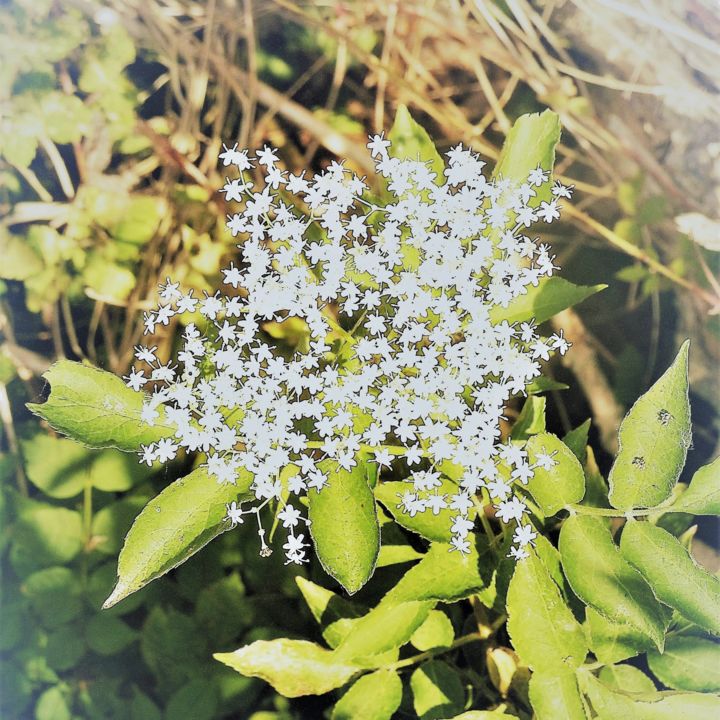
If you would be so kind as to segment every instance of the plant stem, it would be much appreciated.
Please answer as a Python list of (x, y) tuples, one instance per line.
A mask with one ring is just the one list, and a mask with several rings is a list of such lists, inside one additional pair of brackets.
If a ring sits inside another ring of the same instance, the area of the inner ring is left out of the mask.
[(470, 643), (486, 639), (483, 633), (478, 632), (474, 632), (455, 639), (450, 646), (426, 651), (386, 666), (386, 669), (395, 670), (410, 666), (432, 658), (438, 655), (449, 652), (457, 648)]

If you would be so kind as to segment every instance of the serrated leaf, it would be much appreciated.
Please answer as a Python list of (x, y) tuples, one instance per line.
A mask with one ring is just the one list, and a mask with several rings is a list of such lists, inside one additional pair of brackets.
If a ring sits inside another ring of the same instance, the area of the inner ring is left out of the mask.
[(413, 673), (410, 680), (410, 685), (413, 697), (413, 706), (420, 720), (440, 720), (462, 711), (465, 699), (465, 690), (458, 674), (445, 662), (438, 660), (433, 660), (418, 667)]
[(44, 404), (28, 404), (28, 408), (35, 414), (46, 420), (52, 427), (88, 447), (97, 448), (113, 447), (127, 451), (137, 451), (142, 444), (148, 444), (174, 434), (174, 428), (160, 424), (149, 426), (141, 420), (143, 394), (135, 391), (125, 385), (121, 379), (111, 373), (66, 360), (59, 360), (42, 376), (51, 384), (51, 393)]
[(581, 684), (591, 701), (592, 705), (600, 720), (618, 720), (618, 718), (632, 718), (632, 720), (677, 720), (681, 718), (696, 720), (715, 720), (720, 712), (720, 697), (708, 694), (668, 692), (642, 693), (626, 693), (611, 689), (588, 673), (583, 673)]
[(399, 707), (402, 699), (402, 683), (397, 673), (391, 670), (381, 670), (365, 675), (357, 680), (335, 705), (331, 716), (331, 720), (389, 720)]
[(515, 298), (505, 307), (498, 305), (493, 306), (490, 310), (489, 316), (494, 325), (506, 320), (510, 323), (524, 322), (534, 319), (538, 324), (544, 322), (563, 310), (567, 308), (578, 304), (592, 295), (608, 287), (602, 284), (591, 286), (576, 285), (560, 277), (552, 277), (541, 279), (537, 286), (529, 286), (526, 293)]
[(663, 653), (652, 652), (648, 654), (648, 664), (654, 675), (667, 687), (678, 690), (705, 692), (720, 692), (720, 644), (714, 639), (689, 635), (669, 635)]
[(636, 568), (645, 579), (658, 599), (676, 610), (685, 617), (704, 629), (715, 634), (720, 634), (720, 580), (697, 565), (679, 540), (663, 529), (646, 522), (629, 521), (626, 525), (621, 536), (621, 548), (623, 556)]
[(588, 649), (582, 628), (573, 615), (543, 562), (531, 548), (529, 556), (517, 563), (507, 594), (508, 631), (514, 647), (520, 657), (531, 669), (546, 672), (563, 672), (577, 668), (583, 663)]
[(627, 692), (654, 692), (656, 689), (655, 685), (651, 678), (638, 668), (627, 664), (621, 665), (612, 665), (604, 667), (600, 672), (598, 677), (604, 684), (611, 688), (621, 690)]
[(529, 682), (529, 698), (537, 720), (583, 720), (587, 717), (579, 690), (575, 673), (566, 671), (561, 673), (533, 672)]
[[(540, 508), (547, 517), (551, 516), (567, 506), (581, 501), (585, 493), (585, 476), (580, 462), (566, 445), (554, 435), (547, 433), (541, 433), (530, 438), (526, 445), (529, 461), (534, 466), (533, 477), (528, 480), (527, 488)], [(550, 456), (550, 462), (554, 463), (550, 469), (546, 469), (539, 460), (539, 455)]]
[(619, 432), (619, 450), (609, 475), (609, 499), (612, 506), (624, 510), (641, 507), (653, 507), (661, 503), (669, 497), (684, 465), (691, 438), (690, 409), (688, 394), (688, 361), (689, 341), (685, 341), (672, 365), (650, 389), (639, 398), (622, 421)]
[(433, 543), (423, 559), (410, 569), (386, 595), (385, 599), (396, 603), (413, 600), (429, 600), (447, 602), (453, 602), (470, 596), (488, 586), (492, 578), (493, 562), (491, 553), (487, 545), (478, 536), (477, 545), (471, 547), (471, 551), (468, 555), (452, 550), (450, 545)]
[(213, 655), (216, 659), (245, 676), (260, 677), (271, 685), (277, 692), (286, 697), (298, 697), (308, 695), (321, 695), (342, 686), (361, 670), (360, 667), (337, 657), (336, 653), (311, 642), (301, 640), (277, 639), (269, 641), (256, 641), (231, 653), (220, 653)]
[(690, 513), (697, 515), (720, 515), (720, 456), (712, 462), (702, 467), (695, 472), (687, 489), (672, 506), (672, 510)]
[(421, 626), (413, 633), (410, 639), (411, 644), (417, 649), (421, 651), (429, 650), (433, 648), (450, 647), (454, 639), (454, 629), (452, 623), (446, 614), (439, 610), (432, 610)]
[(609, 529), (599, 518), (575, 515), (566, 520), (560, 532), (559, 545), (564, 572), (572, 589), (581, 600), (613, 621), (626, 624), (648, 636), (658, 648), (662, 648), (669, 617), (656, 600), (651, 589), (641, 575), (627, 562), (614, 542)]
[(423, 623), (434, 605), (433, 601), (411, 601), (396, 603), (384, 600), (360, 619), (353, 621), (350, 631), (337, 648), (336, 652), (338, 657), (364, 665), (368, 664), (368, 659), (399, 647), (407, 643), (412, 635)]
[[(541, 113), (526, 114), (521, 116), (516, 120), (507, 136), (497, 163), (494, 169), (492, 177), (506, 179), (515, 184), (525, 183), (530, 172), (539, 166), (546, 171), (552, 171), (555, 158), (555, 148), (560, 139), (561, 129), (558, 115), (550, 110), (546, 110)], [(549, 199), (549, 195), (540, 197), (536, 201)]]
[(226, 519), (226, 505), (248, 491), (253, 477), (248, 473), (241, 473), (237, 485), (219, 484), (215, 478), (209, 475), (205, 467), (199, 467), (187, 476), (175, 481), (149, 502), (132, 525), (119, 556), (118, 569), (118, 582), (103, 607), (110, 607), (156, 578), (181, 564), (217, 536), (230, 528), (230, 523)]
[(586, 623), (590, 648), (599, 661), (606, 664), (612, 664), (638, 655), (654, 648), (654, 643), (648, 636), (630, 625), (623, 623), (614, 622), (589, 606), (586, 611)]
[(363, 463), (359, 463), (351, 472), (338, 467), (333, 461), (324, 461), (320, 466), (329, 475), (328, 484), (319, 491), (310, 491), (308, 495), (310, 528), (317, 555), (324, 569), (344, 587), (348, 593), (353, 594), (362, 587), (373, 574), (377, 560), (380, 544), (380, 535), (374, 496), (368, 484)]

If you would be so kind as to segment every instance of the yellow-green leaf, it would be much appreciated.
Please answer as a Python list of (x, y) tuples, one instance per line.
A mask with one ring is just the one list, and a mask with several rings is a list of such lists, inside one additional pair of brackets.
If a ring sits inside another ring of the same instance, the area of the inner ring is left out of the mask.
[(688, 394), (688, 361), (689, 341), (685, 341), (672, 365), (648, 391), (638, 399), (621, 423), (619, 434), (620, 448), (609, 475), (609, 499), (612, 506), (624, 510), (641, 507), (653, 507), (661, 503), (669, 497), (684, 465), (691, 438), (690, 409)]

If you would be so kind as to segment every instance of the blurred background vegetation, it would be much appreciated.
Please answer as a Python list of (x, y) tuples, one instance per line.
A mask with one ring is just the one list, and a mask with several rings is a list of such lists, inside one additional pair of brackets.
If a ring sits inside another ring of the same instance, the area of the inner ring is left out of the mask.
[[(0, 0), (0, 441), (2, 596), (0, 717), (48, 720), (79, 718), (185, 719), (322, 717), (323, 699), (287, 701), (258, 680), (243, 678), (213, 661), (210, 655), (261, 638), (294, 635), (313, 638), (318, 632), (280, 555), (259, 559), (251, 531), (227, 533), (182, 567), (109, 611), (98, 611), (114, 582), (117, 551), (136, 513), (182, 469), (170, 466), (154, 474), (113, 450), (88, 451), (42, 427), (23, 406), (46, 392), (41, 375), (57, 357), (83, 360), (125, 375), (142, 332), (142, 310), (154, 306), (157, 283), (169, 276), (198, 291), (215, 292), (222, 267), (238, 252), (224, 225), (223, 170), (216, 159), (223, 144), (276, 145), (288, 169), (318, 169), (337, 155), (362, 174), (371, 168), (364, 135), (389, 127), (398, 103), (405, 103), (443, 151), (460, 141), (493, 159), (516, 116), (550, 107), (560, 114), (564, 130), (555, 172), (578, 190), (562, 224), (546, 232), (565, 278), (585, 284), (608, 283), (608, 289), (553, 321), (575, 344), (564, 365), (554, 361), (547, 372), (571, 388), (550, 393), (548, 427), (561, 433), (592, 417), (591, 441), (606, 472), (621, 415), (669, 363), (683, 338), (693, 338), (691, 375), (695, 446), (687, 474), (717, 455), (720, 286), (716, 279), (720, 239), (720, 17), (714, 0), (505, 0), (322, 1), (260, 0)], [(715, 525), (700, 527), (707, 563), (717, 570)], [(165, 357), (171, 354), (177, 328), (172, 323), (151, 340)], [(381, 569), (367, 599), (380, 595), (393, 576)]]

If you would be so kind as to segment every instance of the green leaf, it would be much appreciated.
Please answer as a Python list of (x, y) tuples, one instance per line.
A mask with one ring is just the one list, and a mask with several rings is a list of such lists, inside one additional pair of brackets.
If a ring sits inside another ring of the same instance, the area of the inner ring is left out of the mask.
[(373, 493), (368, 484), (363, 463), (359, 463), (351, 472), (338, 467), (333, 461), (323, 461), (320, 468), (329, 475), (328, 483), (320, 492), (312, 491), (308, 494), (310, 529), (317, 555), (324, 569), (344, 587), (348, 593), (353, 594), (362, 587), (373, 574), (379, 553), (380, 539), (379, 526)]
[(203, 588), (197, 598), (195, 609), (195, 619), (206, 635), (209, 643), (213, 647), (225, 646), (232, 641), (234, 645), (241, 634), (249, 625), (252, 621), (252, 616), (248, 616), (248, 607), (245, 595), (245, 589), (238, 573), (224, 577)]
[(509, 323), (524, 322), (534, 319), (538, 324), (549, 319), (566, 308), (576, 305), (592, 295), (608, 287), (602, 284), (591, 286), (576, 285), (560, 277), (543, 278), (537, 286), (530, 286), (525, 294), (515, 298), (505, 307), (498, 305), (491, 308), (489, 315), (491, 321), (496, 325), (506, 319)]
[(654, 643), (646, 634), (627, 624), (612, 621), (589, 606), (586, 611), (586, 619), (590, 649), (600, 662), (610, 664), (638, 655), (654, 648)]
[(23, 512), (13, 534), (10, 558), (14, 568), (19, 572), (23, 572), (53, 565), (63, 565), (73, 560), (81, 550), (83, 543), (82, 522), (79, 513), (60, 507), (39, 506)]
[(97, 452), (90, 451), (75, 441), (38, 432), (32, 439), (21, 441), (21, 446), (28, 478), (49, 497), (64, 499), (74, 497), (79, 494), (87, 483), (107, 492), (128, 490), (135, 484), (147, 476), (150, 471), (148, 467), (139, 463), (136, 457), (111, 448)]
[(425, 555), (408, 545), (393, 545), (383, 544), (381, 546), (377, 564), (377, 568), (380, 568), (392, 565), (410, 562), (420, 559)]
[(86, 646), (81, 629), (75, 624), (65, 624), (48, 635), (45, 655), (48, 666), (57, 671), (66, 671), (76, 666), (86, 653)]
[(60, 499), (71, 498), (81, 493), (86, 483), (89, 469), (88, 450), (73, 441), (39, 433), (30, 439), (21, 441), (21, 447), (28, 479), (37, 487), (50, 497)]
[(606, 685), (611, 688), (636, 693), (649, 692), (653, 692), (657, 689), (652, 679), (638, 668), (627, 664), (621, 665), (612, 665), (602, 668), (599, 674), (599, 679)]
[(529, 682), (529, 698), (537, 720), (583, 720), (587, 717), (577, 682), (575, 672), (566, 672), (557, 673), (541, 672), (543, 673), (533, 672)]
[(209, 652), (205, 636), (195, 622), (187, 615), (172, 608), (165, 609), (160, 605), (155, 605), (148, 615), (142, 628), (140, 640), (142, 657), (155, 678), (161, 694), (168, 695), (181, 687), (207, 669), (207, 663)]
[(542, 560), (530, 548), (529, 557), (517, 563), (507, 594), (508, 631), (514, 647), (520, 657), (531, 669), (546, 672), (564, 672), (579, 667), (585, 659), (588, 649), (582, 628), (570, 610)]
[[(529, 438), (526, 447), (530, 462), (534, 466), (534, 474), (527, 484), (527, 488), (540, 508), (546, 516), (551, 516), (569, 505), (580, 502), (585, 495), (585, 476), (581, 464), (569, 448), (556, 436), (546, 433), (542, 433)], [(553, 467), (546, 469), (538, 463), (538, 455), (550, 456)]]
[(366, 665), (369, 659), (405, 644), (426, 619), (434, 604), (432, 601), (411, 601), (396, 603), (383, 599), (381, 603), (361, 618), (353, 622), (350, 631), (337, 648), (336, 653), (338, 658)]
[(131, 452), (137, 451), (142, 444), (148, 444), (174, 434), (174, 428), (160, 424), (149, 426), (140, 419), (144, 395), (126, 386), (120, 378), (110, 373), (66, 360), (59, 360), (43, 376), (51, 385), (50, 395), (44, 404), (28, 404), (28, 408), (35, 414), (46, 420), (52, 427), (89, 447), (97, 448), (112, 447)]
[(585, 464), (587, 456), (588, 435), (592, 420), (588, 419), (577, 427), (570, 431), (562, 438), (563, 442), (573, 453), (582, 464)]
[(323, 637), (331, 648), (336, 648), (348, 634), (355, 620), (363, 615), (363, 611), (359, 608), (331, 591), (298, 575), (295, 580), (314, 618), (321, 626)]
[(649, 390), (637, 400), (621, 423), (619, 434), (619, 451), (608, 478), (609, 486), (609, 500), (613, 507), (624, 510), (641, 507), (653, 507), (661, 503), (669, 497), (684, 465), (691, 438), (690, 409), (688, 394), (688, 340), (682, 346), (673, 364)]
[(450, 545), (433, 543), (423, 559), (408, 571), (386, 595), (384, 599), (396, 603), (413, 600), (427, 600), (453, 602), (468, 597), (488, 586), (492, 576), (492, 555), (487, 545), (478, 537), (478, 546), (471, 546), (471, 552), (466, 555), (451, 549)]
[(213, 683), (207, 680), (198, 678), (192, 680), (186, 685), (175, 692), (169, 700), (166, 708), (165, 715), (168, 720), (213, 720), (216, 716), (219, 701), (217, 689)]
[(447, 663), (437, 660), (433, 660), (418, 667), (413, 673), (410, 680), (410, 685), (412, 692), (414, 709), (421, 720), (441, 720), (461, 711), (465, 701), (465, 691), (459, 676)]
[(445, 165), (432, 140), (425, 129), (413, 119), (405, 105), (399, 104), (393, 125), (387, 137), (391, 141), (390, 156), (400, 159), (419, 160), (427, 162), (432, 171), (437, 174), (436, 183), (441, 185), (444, 180), (444, 173)]
[(99, 510), (93, 517), (91, 527), (91, 533), (93, 540), (93, 548), (104, 554), (115, 556), (121, 550), (125, 538), (136, 517), (146, 503), (146, 498), (128, 497), (122, 500), (107, 505)]
[(34, 612), (38, 615), (41, 622), (48, 627), (57, 627), (78, 617), (83, 609), (79, 594), (80, 590), (77, 579), (71, 570), (65, 567), (50, 567), (36, 572), (29, 576), (22, 585), (22, 593), (27, 597)]
[(260, 677), (271, 685), (277, 692), (286, 697), (298, 697), (308, 695), (321, 695), (342, 686), (361, 670), (359, 666), (338, 658), (335, 652), (323, 648), (317, 644), (302, 640), (278, 639), (269, 641), (258, 640), (231, 653), (220, 653), (213, 655), (216, 659), (245, 676)]
[(583, 673), (581, 685), (591, 700), (592, 705), (600, 720), (617, 720), (621, 718), (636, 720), (677, 720), (686, 718), (694, 720), (716, 720), (720, 711), (720, 697), (713, 695), (697, 693), (660, 692), (650, 693), (625, 693), (611, 689), (588, 673)]
[(72, 716), (64, 695), (59, 687), (55, 686), (47, 689), (41, 694), (35, 707), (35, 720), (71, 720)]
[(581, 600), (613, 621), (626, 624), (648, 636), (658, 648), (662, 649), (665, 630), (670, 619), (655, 598), (652, 591), (641, 575), (626, 561), (613, 541), (611, 533), (600, 518), (574, 515), (567, 519), (560, 532), (559, 545), (564, 572), (572, 589)]
[[(377, 484), (374, 491), (377, 498), (401, 527), (416, 533), (428, 540), (440, 542), (449, 542), (452, 536), (451, 528), (452, 524), (452, 517), (457, 513), (453, 510), (447, 508), (441, 509), (436, 515), (432, 512), (422, 512), (412, 516), (398, 508), (399, 496), (406, 492), (411, 488), (410, 484), (404, 481), (384, 481)], [(440, 494), (446, 493), (453, 494), (457, 492), (457, 484), (444, 477), (440, 479), (442, 484), (438, 490)], [(469, 516), (472, 520), (476, 514), (472, 508)]]
[(411, 636), (410, 641), (413, 646), (420, 651), (425, 651), (435, 648), (450, 647), (455, 637), (454, 629), (452, 623), (446, 614), (439, 610), (432, 610), (424, 622)]
[(389, 720), (399, 707), (402, 699), (402, 683), (397, 673), (391, 670), (381, 670), (365, 675), (357, 680), (336, 704), (332, 711), (331, 720)]
[(666, 686), (673, 689), (702, 692), (720, 692), (720, 644), (714, 639), (689, 635), (669, 635), (663, 653), (652, 652), (648, 654), (648, 664), (654, 675)]
[(103, 607), (110, 607), (156, 578), (181, 564), (214, 538), (230, 528), (230, 524), (226, 519), (226, 505), (248, 491), (253, 477), (248, 473), (242, 473), (237, 485), (219, 484), (215, 478), (209, 475), (205, 467), (199, 467), (187, 476), (176, 481), (166, 488), (147, 505), (134, 522), (125, 540), (118, 562), (118, 582)]
[(530, 396), (526, 400), (518, 417), (512, 428), (511, 437), (515, 440), (526, 440), (532, 435), (544, 432), (546, 428), (545, 412), (546, 410), (546, 401), (545, 397)]
[[(560, 139), (561, 129), (558, 115), (549, 110), (539, 113), (521, 115), (516, 121), (507, 136), (493, 174), (493, 178), (503, 178), (517, 185), (524, 183), (531, 171), (540, 166), (547, 171), (551, 171), (554, 164), (556, 146)], [(549, 194), (538, 199), (549, 200)]]
[(688, 552), (676, 538), (663, 529), (646, 522), (629, 521), (626, 525), (621, 536), (621, 548), (623, 556), (641, 573), (658, 599), (676, 610), (685, 617), (706, 630), (715, 634), (720, 634), (720, 580), (695, 564)]
[(695, 472), (687, 489), (672, 506), (672, 511), (680, 511), (700, 515), (720, 515), (720, 456), (711, 463), (702, 467)]
[(99, 654), (108, 656), (120, 652), (138, 639), (138, 632), (116, 617), (104, 613), (100, 613), (91, 617), (85, 629), (85, 638), (90, 649)]

